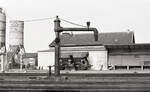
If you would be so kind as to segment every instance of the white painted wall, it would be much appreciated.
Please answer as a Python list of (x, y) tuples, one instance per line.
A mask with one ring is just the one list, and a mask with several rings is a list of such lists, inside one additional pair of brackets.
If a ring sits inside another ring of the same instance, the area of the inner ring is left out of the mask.
[[(54, 52), (38, 52), (38, 67), (43, 67), (43, 69), (48, 69), (49, 64), (50, 65), (53, 66), (54, 64)], [(52, 67), (52, 70), (54, 70), (54, 67)]]
[(91, 69), (94, 70), (107, 70), (107, 51), (89, 51), (89, 61), (92, 66)]

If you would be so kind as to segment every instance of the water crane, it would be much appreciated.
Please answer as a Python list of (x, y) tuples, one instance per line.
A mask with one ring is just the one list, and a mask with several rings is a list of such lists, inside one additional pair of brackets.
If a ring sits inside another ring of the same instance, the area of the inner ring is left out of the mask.
[(59, 18), (58, 17), (57, 15), (56, 18), (54, 21), (54, 30), (56, 34), (55, 43), (55, 76), (59, 76), (60, 74), (59, 60), (60, 58), (60, 46), (61, 48), (60, 41), (60, 33), (64, 31), (93, 31), (94, 33), (95, 41), (99, 40), (98, 39), (98, 30), (95, 28), (90, 28), (90, 22), (87, 22), (87, 27), (85, 28), (69, 28), (61, 27), (60, 22), (61, 22)]

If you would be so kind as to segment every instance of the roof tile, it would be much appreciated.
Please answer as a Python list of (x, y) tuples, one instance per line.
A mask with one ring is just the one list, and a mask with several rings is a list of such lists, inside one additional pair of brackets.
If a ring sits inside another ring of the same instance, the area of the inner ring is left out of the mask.
[[(99, 33), (98, 40), (99, 41), (95, 41), (94, 36), (93, 34), (72, 34), (74, 35), (67, 34), (63, 34), (60, 36), (61, 40), (61, 45), (64, 46), (72, 46), (76, 45), (74, 46), (83, 45), (101, 45), (99, 44), (108, 45), (112, 45), (127, 44), (133, 44), (134, 42), (134, 34), (131, 30), (130, 32), (119, 32), (103, 33)], [(55, 42), (53, 41), (50, 45), (51, 47), (55, 46)]]

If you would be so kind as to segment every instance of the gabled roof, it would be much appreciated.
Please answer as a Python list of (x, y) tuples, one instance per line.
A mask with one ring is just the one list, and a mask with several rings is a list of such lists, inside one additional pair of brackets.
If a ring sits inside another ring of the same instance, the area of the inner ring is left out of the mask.
[[(126, 31), (128, 32), (119, 32), (103, 33), (99, 33), (98, 37), (98, 41), (96, 41), (94, 40), (94, 36), (91, 32), (91, 34), (72, 34), (74, 35), (68, 34), (61, 34), (60, 39), (61, 37), (61, 46), (85, 46), (96, 45), (94, 46), (101, 45), (112, 45), (127, 44), (131, 44), (135, 43), (134, 36), (134, 32), (130, 31)], [(56, 46), (55, 45), (55, 42), (54, 41), (49, 45), (52, 47)]]

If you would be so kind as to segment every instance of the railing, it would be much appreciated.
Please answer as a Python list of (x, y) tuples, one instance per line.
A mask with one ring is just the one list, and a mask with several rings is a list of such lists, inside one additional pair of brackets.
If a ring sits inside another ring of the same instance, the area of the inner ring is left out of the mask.
[(108, 68), (110, 70), (150, 70), (150, 65), (140, 65), (142, 66), (138, 65), (111, 65), (113, 66), (109, 65)]

